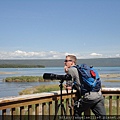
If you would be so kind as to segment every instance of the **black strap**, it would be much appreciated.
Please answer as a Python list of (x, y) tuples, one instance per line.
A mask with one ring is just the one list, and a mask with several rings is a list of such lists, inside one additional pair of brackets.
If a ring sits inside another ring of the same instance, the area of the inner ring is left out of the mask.
[(77, 90), (77, 92), (81, 98), (81, 89), (79, 84), (75, 83), (72, 88), (73, 89)]

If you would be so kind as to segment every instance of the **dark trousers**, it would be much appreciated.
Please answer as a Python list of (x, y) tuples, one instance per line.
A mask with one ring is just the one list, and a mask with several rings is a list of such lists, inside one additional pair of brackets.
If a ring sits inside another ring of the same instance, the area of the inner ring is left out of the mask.
[(94, 114), (95, 114), (96, 118), (97, 119), (101, 119), (99, 120), (104, 119), (105, 119), (106, 111), (105, 110), (104, 103), (104, 99), (102, 95), (100, 96), (102, 97), (93, 100), (89, 99), (91, 100), (83, 98), (79, 99), (79, 101), (76, 101), (74, 107), (74, 116), (75, 120), (79, 120), (80, 118), (80, 120), (84, 118), (81, 116), (82, 112), (87, 111), (85, 110), (91, 109)]

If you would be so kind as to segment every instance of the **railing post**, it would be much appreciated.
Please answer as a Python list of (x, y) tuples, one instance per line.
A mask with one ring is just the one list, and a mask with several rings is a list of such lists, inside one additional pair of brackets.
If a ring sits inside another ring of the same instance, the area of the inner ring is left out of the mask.
[(2, 119), (3, 120), (7, 120), (6, 117), (6, 110), (5, 108), (2, 112), (2, 116), (1, 115), (0, 118), (2, 117)]
[(69, 113), (69, 99), (67, 97), (66, 102), (66, 115), (70, 114)]
[(53, 106), (52, 108), (52, 102), (49, 102), (49, 116), (49, 120), (52, 120), (50, 118), (51, 118)]
[(21, 107), (20, 108), (20, 120), (24, 120), (24, 106), (23, 106)]
[(28, 105), (28, 120), (32, 120), (32, 116), (31, 118), (32, 114), (32, 105)]
[(119, 108), (120, 108), (119, 104), (120, 100), (119, 99), (120, 97), (118, 95), (117, 97), (117, 115), (120, 115)]
[(39, 108), (39, 104), (35, 104), (35, 120), (41, 120), (39, 119), (40, 115), (39, 117), (39, 110), (40, 112)]
[(57, 114), (58, 104), (58, 100), (56, 100), (55, 103), (55, 116)]
[(11, 110), (11, 114), (12, 120), (16, 119), (15, 118), (14, 115), (16, 115), (15, 112), (15, 108), (12, 108)]
[(109, 96), (109, 115), (112, 115), (112, 96)]
[(6, 110), (5, 108), (2, 112), (2, 115), (6, 115)]
[[(45, 114), (46, 110), (45, 112), (46, 108), (46, 103), (42, 103), (42, 120), (46, 120), (45, 118)], [(47, 112), (48, 112), (48, 111), (47, 110)]]

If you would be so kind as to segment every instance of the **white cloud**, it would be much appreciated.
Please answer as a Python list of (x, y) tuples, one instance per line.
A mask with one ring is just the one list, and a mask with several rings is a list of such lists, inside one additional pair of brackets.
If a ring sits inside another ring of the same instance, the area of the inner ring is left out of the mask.
[(25, 58), (24, 59), (30, 58), (33, 59), (31, 58), (36, 59), (64, 59), (66, 55), (70, 54), (72, 53), (58, 52), (54, 51), (44, 52), (45, 51), (37, 52), (29, 52), (18, 50), (17, 50), (13, 52), (0, 52), (0, 59), (19, 59), (23, 58), (21, 59)]
[(31, 51), (33, 52), (28, 52), (20, 50), (18, 50), (11, 52), (12, 51), (6, 52), (0, 52), (0, 59), (64, 59), (66, 55), (70, 54), (75, 55), (76, 55), (78, 59), (94, 58), (107, 57), (107, 58), (114, 57), (120, 57), (120, 54), (116, 54), (112, 55), (108, 54), (110, 55), (106, 55), (95, 53), (90, 53), (92, 54), (86, 53), (81, 53), (83, 54), (77, 53), (64, 52), (50, 51), (41, 51), (35, 52)]
[(89, 54), (92, 56), (102, 56), (102, 54), (94, 53)]
[(120, 54), (116, 54), (116, 57), (120, 57)]

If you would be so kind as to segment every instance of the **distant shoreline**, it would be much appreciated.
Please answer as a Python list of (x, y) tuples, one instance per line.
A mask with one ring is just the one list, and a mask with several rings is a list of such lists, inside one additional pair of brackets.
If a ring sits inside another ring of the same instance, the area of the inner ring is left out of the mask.
[[(32, 66), (41, 65), (47, 67), (62, 67), (64, 64), (64, 59), (12, 59), (14, 60), (10, 59), (9, 60), (7, 59), (3, 59), (5, 60), (0, 60), (0, 65), (19, 65), (23, 66), (21, 65), (25, 66), (23, 65)], [(93, 65), (95, 67), (120, 67), (120, 58), (92, 58), (90, 59), (79, 59), (77, 60), (77, 64), (80, 64), (85, 63), (89, 65)]]
[(46, 66), (40, 65), (32, 65), (18, 64), (0, 64), (0, 68), (44, 68)]

